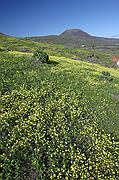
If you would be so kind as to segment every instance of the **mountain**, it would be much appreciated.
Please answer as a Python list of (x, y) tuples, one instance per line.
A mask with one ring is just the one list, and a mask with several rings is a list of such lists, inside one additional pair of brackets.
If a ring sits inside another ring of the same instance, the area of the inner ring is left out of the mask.
[(5, 34), (1, 32), (0, 32), (0, 35), (9, 36)]
[(0, 35), (5, 35), (5, 34), (0, 32)]
[(73, 36), (76, 37), (74, 36), (79, 37), (92, 37), (92, 36), (88, 34), (89, 33), (83, 31), (79, 29), (67, 29), (69, 30), (65, 30), (62, 34), (61, 32), (60, 36)]
[(44, 42), (56, 44), (59, 44), (72, 47), (80, 47), (84, 46), (88, 48), (93, 47), (91, 46), (100, 47), (106, 47), (108, 50), (108, 48), (116, 45), (119, 44), (119, 39), (113, 38), (96, 37), (89, 34), (80, 29), (68, 29), (58, 35), (41, 36), (28, 37), (30, 39), (37, 42)]
[(119, 39), (119, 34), (115, 35), (113, 35), (112, 38), (116, 38)]

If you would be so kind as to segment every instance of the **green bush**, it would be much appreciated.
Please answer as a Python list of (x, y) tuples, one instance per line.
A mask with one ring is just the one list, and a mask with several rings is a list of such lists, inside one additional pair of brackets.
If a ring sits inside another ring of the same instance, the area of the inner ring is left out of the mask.
[(33, 59), (34, 57), (36, 61), (37, 60), (42, 63), (48, 63), (49, 57), (47, 54), (48, 53), (46, 53), (40, 48), (36, 50), (33, 55)]
[(110, 73), (105, 71), (102, 71), (101, 76), (101, 78), (102, 80), (111, 81), (114, 79), (112, 78)]

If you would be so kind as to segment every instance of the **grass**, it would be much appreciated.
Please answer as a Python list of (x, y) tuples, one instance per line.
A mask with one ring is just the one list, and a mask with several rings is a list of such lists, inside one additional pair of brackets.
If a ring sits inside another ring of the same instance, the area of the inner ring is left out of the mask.
[[(7, 50), (0, 52), (0, 72), (1, 80), (0, 84), (1, 114), (1, 151), (2, 167), (1, 179), (76, 179), (117, 179), (118, 175), (118, 152), (119, 124), (118, 120), (119, 114), (119, 70), (116, 68), (110, 68), (95, 64), (83, 61), (90, 52), (86, 50), (78, 49), (71, 49), (61, 46), (50, 45), (41, 43), (34, 43), (31, 45), (29, 41), (14, 39), (15, 42), (18, 41), (12, 51), (7, 51)], [(43, 46), (50, 55), (50, 62), (47, 64), (35, 64), (31, 52), (21, 52), (17, 49), (20, 41), (22, 48), (27, 46), (31, 50), (35, 49), (39, 46)], [(102, 71), (109, 72), (113, 80), (109, 81), (101, 78)], [(83, 53), (82, 61), (78, 61), (72, 59), (76, 52)], [(7, 48), (7, 39), (0, 43), (2, 47)], [(101, 54), (101, 57), (107, 57), (107, 54)], [(61, 56), (60, 52), (64, 52), (65, 53)], [(61, 50), (58, 55), (57, 50)]]

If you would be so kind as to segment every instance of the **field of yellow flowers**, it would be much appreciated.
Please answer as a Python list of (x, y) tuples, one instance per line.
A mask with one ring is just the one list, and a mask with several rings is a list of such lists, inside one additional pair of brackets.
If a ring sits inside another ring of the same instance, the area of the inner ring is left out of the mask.
[[(118, 155), (119, 145), (118, 141), (119, 137), (119, 70), (117, 69), (103, 67), (99, 65), (86, 62), (72, 60), (68, 58), (60, 56), (50, 56), (49, 64), (40, 64), (33, 62), (31, 54), (11, 52), (0, 52), (0, 75), (1, 79), (0, 86), (0, 109), (1, 145), (0, 149), (1, 155), (1, 179), (12, 180), (20, 180), (24, 179), (29, 180), (37, 179), (46, 180), (51, 179), (72, 180), (76, 179), (87, 180), (116, 180), (119, 176), (119, 162)], [(110, 82), (107, 78), (102, 78), (103, 72), (109, 72), (112, 79)]]

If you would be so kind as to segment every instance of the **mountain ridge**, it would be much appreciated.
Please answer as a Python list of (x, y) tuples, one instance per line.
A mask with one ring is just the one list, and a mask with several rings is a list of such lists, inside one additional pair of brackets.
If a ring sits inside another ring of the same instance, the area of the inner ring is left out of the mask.
[(89, 47), (96, 46), (106, 46), (104, 47), (110, 46), (114, 46), (119, 44), (119, 39), (114, 38), (98, 37), (91, 35), (84, 31), (80, 29), (68, 29), (58, 35), (41, 36), (33, 36), (28, 38), (30, 39), (37, 42), (44, 42), (57, 44), (61, 44), (66, 46), (75, 47), (80, 47), (85, 46), (91, 48)]
[(119, 34), (115, 34), (117, 35), (114, 35), (110, 38), (115, 38), (119, 39)]

